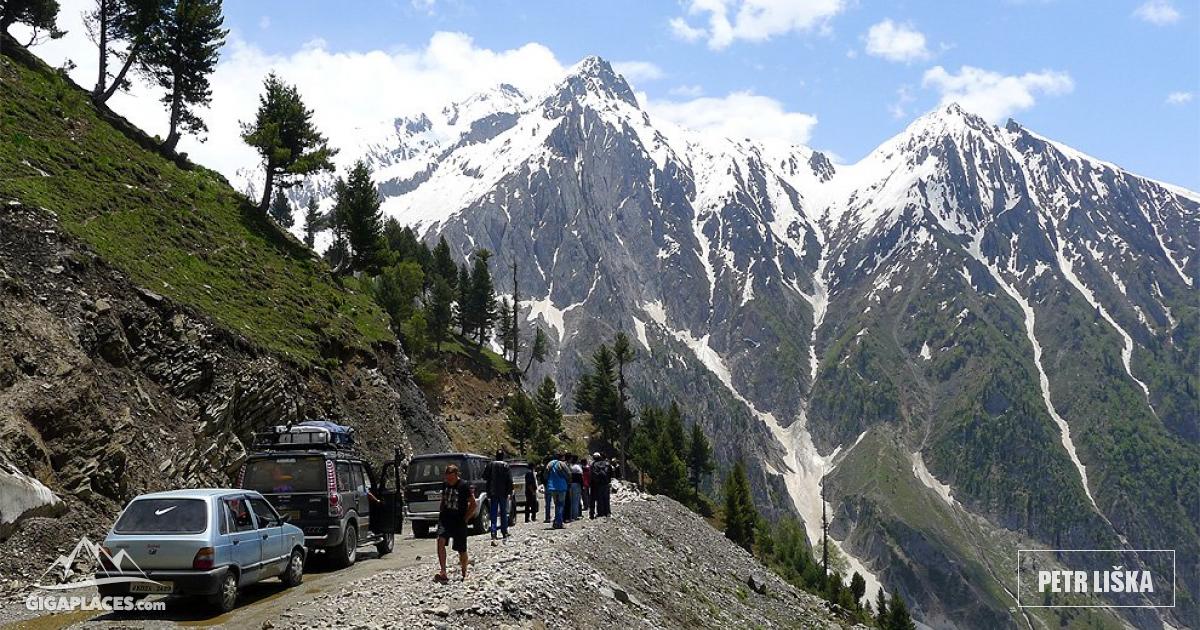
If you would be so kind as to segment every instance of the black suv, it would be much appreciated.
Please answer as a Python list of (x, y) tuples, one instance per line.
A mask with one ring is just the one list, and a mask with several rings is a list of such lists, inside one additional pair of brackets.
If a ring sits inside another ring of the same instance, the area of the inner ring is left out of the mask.
[(259, 491), (287, 521), (302, 529), (308, 549), (326, 551), (336, 566), (345, 567), (355, 563), (359, 545), (374, 543), (380, 557), (392, 551), (396, 534), (403, 530), (403, 510), (400, 489), (400, 453), (397, 448), (394, 459), (375, 469), (353, 447), (352, 429), (326, 422), (305, 422), (289, 427), (276, 427), (274, 431), (256, 434), (253, 452), (240, 471), (237, 487)]
[(446, 467), (452, 463), (458, 466), (461, 480), (469, 484), (474, 490), (477, 501), (477, 512), (471, 524), (472, 533), (481, 533), (487, 530), (488, 500), (483, 476), (485, 467), (491, 462), (491, 458), (471, 453), (438, 453), (414, 456), (408, 465), (405, 488), (405, 510), (415, 536), (419, 537), (428, 536), (431, 527), (435, 528), (438, 520), (440, 497), (444, 482), (443, 474)]

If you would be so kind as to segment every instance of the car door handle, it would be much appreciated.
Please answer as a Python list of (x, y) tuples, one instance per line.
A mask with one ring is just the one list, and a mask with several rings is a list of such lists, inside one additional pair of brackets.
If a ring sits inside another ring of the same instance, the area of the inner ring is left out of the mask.
[(233, 540), (232, 543), (232, 545), (236, 546), (237, 545), (240, 543), (240, 540)]
[(267, 540), (268, 538), (268, 534), (263, 534), (262, 537), (263, 540)]

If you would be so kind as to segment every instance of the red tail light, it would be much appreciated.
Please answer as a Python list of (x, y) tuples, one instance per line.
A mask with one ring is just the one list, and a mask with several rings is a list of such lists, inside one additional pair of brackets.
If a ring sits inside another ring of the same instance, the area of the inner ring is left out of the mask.
[(112, 560), (112, 550), (106, 546), (101, 546), (100, 563), (103, 569), (110, 571), (114, 571), (118, 570)]
[(327, 485), (329, 508), (329, 514), (332, 516), (341, 516), (340, 498), (337, 491), (337, 486), (334, 462), (326, 459)]
[(212, 569), (214, 565), (214, 549), (211, 547), (202, 547), (196, 554), (193, 560), (192, 568), (198, 570), (205, 570)]

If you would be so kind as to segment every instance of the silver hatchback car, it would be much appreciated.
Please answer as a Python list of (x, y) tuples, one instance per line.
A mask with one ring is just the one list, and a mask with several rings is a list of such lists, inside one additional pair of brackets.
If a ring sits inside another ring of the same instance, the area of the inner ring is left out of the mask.
[(277, 576), (287, 587), (301, 584), (305, 557), (304, 533), (297, 527), (287, 523), (258, 492), (241, 489), (197, 489), (151, 493), (138, 496), (122, 511), (99, 553), (101, 567), (95, 575), (102, 596), (142, 596), (150, 594), (201, 595), (222, 613), (231, 610), (236, 604), (240, 587)]

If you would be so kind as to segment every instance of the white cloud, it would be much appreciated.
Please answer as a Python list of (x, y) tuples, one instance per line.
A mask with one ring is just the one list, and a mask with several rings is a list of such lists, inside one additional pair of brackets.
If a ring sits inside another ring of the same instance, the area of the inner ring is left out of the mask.
[(616, 72), (623, 76), (628, 81), (635, 84), (659, 79), (663, 77), (664, 73), (660, 67), (653, 63), (645, 61), (618, 61), (611, 64)]
[(688, 98), (695, 98), (703, 95), (704, 90), (702, 86), (697, 84), (686, 84), (673, 87), (668, 92), (673, 96)]
[(713, 133), (729, 138), (783, 141), (794, 144), (806, 144), (817, 121), (816, 116), (805, 113), (787, 111), (780, 101), (746, 91), (731, 93), (723, 97), (703, 97), (685, 101), (655, 100), (641, 99), (650, 115), (655, 119), (667, 121), (680, 127)]
[(1181, 17), (1180, 13), (1173, 5), (1170, 0), (1148, 0), (1135, 9), (1134, 14), (1137, 18), (1155, 25), (1163, 26), (1177, 22)]
[(969, 66), (962, 66), (957, 74), (951, 74), (941, 66), (935, 66), (924, 73), (922, 81), (924, 87), (932, 87), (941, 93), (941, 105), (956, 102), (966, 109), (994, 122), (1000, 121), (1018, 111), (1028, 109), (1036, 103), (1035, 94), (1058, 95), (1071, 92), (1075, 86), (1071, 78), (1066, 72), (1048, 70), (1020, 75), (1006, 75)]
[[(433, 110), (500, 83), (509, 83), (528, 93), (546, 89), (566, 71), (550, 49), (535, 42), (501, 52), (479, 47), (466, 35), (441, 31), (433, 35), (424, 47), (414, 50), (332, 51), (323, 40), (314, 40), (288, 54), (268, 54), (233, 32), (211, 79), (213, 97), (211, 107), (199, 111), (209, 128), (207, 143), (186, 136), (179, 145), (196, 161), (230, 176), (239, 168), (257, 165), (256, 155), (240, 139), (240, 121), (252, 118), (264, 76), (272, 70), (298, 87), (308, 106), (314, 110), (316, 123), (336, 147), (353, 147), (364, 129), (393, 118)], [(70, 57), (78, 64), (71, 77), (87, 88), (94, 84), (97, 65), (95, 47), (87, 38), (79, 16), (94, 0), (63, 0), (59, 23), (70, 31), (66, 37), (37, 47), (34, 51), (55, 66)], [(158, 100), (161, 93), (139, 82), (133, 94), (119, 94), (110, 101), (112, 108), (149, 132), (165, 135), (167, 116)], [(341, 162), (355, 158), (348, 149), (337, 157)]]
[(903, 85), (898, 88), (896, 93), (897, 97), (895, 102), (888, 106), (888, 110), (892, 117), (896, 119), (904, 118), (908, 113), (908, 105), (915, 101), (915, 97), (912, 93), (911, 88), (907, 85)]
[(690, 26), (683, 18), (677, 17), (671, 19), (669, 23), (672, 33), (678, 38), (688, 42), (695, 42), (702, 38), (706, 35), (706, 31), (702, 28), (698, 28)]
[(828, 20), (842, 11), (846, 4), (845, 0), (689, 0), (687, 13), (707, 20), (707, 26), (694, 26), (681, 17), (673, 18), (670, 23), (673, 32), (684, 41), (695, 41), (705, 37), (709, 47), (715, 50), (724, 49), (737, 40), (759, 42), (794, 31), (823, 30), (828, 27)]
[(866, 46), (865, 50), (867, 54), (896, 62), (910, 62), (930, 58), (930, 53), (926, 46), (926, 37), (909, 23), (897, 23), (890, 19), (886, 19), (871, 26), (866, 35)]
[(1169, 94), (1167, 97), (1165, 102), (1170, 105), (1183, 105), (1193, 101), (1194, 95), (1192, 92), (1177, 91)]

